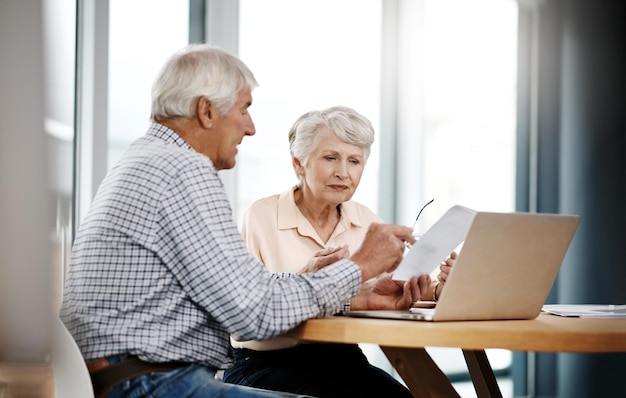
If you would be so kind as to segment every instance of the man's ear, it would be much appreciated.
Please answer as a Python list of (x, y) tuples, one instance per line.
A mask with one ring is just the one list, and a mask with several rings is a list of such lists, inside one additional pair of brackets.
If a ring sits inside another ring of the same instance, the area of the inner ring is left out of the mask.
[(197, 118), (200, 124), (203, 128), (208, 128), (212, 127), (216, 110), (214, 109), (212, 105), (207, 98), (201, 96), (197, 102), (196, 109)]

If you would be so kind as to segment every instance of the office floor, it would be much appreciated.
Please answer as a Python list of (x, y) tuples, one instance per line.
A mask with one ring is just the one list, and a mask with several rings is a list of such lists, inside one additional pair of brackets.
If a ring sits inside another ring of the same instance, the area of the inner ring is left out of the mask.
[[(474, 386), (471, 382), (460, 382), (456, 383), (453, 383), (454, 388), (462, 398), (476, 398), (477, 396)], [(503, 398), (513, 398), (513, 387), (512, 380), (509, 378), (502, 379), (498, 378), (497, 381)]]

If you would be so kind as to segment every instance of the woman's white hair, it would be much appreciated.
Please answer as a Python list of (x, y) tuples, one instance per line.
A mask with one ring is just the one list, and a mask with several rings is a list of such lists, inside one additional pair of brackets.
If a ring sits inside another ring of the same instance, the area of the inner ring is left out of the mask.
[[(366, 163), (371, 151), (371, 146), (374, 141), (375, 132), (371, 122), (367, 118), (351, 108), (344, 106), (334, 106), (323, 110), (307, 112), (298, 118), (291, 128), (288, 135), (290, 151), (292, 156), (304, 163), (317, 146), (322, 135), (320, 134), (323, 129), (327, 129), (344, 142), (358, 147), (363, 150), (364, 162)], [(301, 177), (296, 174), (301, 184)]]
[(205, 96), (214, 107), (222, 114), (227, 113), (236, 101), (240, 92), (246, 89), (254, 89), (258, 84), (252, 72), (239, 58), (217, 47), (207, 44), (192, 44), (172, 55), (161, 70), (152, 86), (152, 101), (151, 116), (152, 122), (176, 117), (195, 118), (195, 103), (201, 97)]

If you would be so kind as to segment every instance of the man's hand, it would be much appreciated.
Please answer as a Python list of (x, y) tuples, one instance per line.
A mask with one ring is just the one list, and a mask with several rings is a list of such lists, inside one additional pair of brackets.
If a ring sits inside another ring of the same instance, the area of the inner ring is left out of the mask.
[(408, 310), (414, 302), (420, 300), (421, 297), (426, 297), (430, 292), (430, 275), (422, 275), (419, 277), (414, 277), (407, 281), (392, 280), (391, 274), (384, 274), (375, 280), (363, 284), (360, 293), (352, 299), (350, 305), (350, 310)]
[(401, 225), (372, 223), (369, 227), (363, 243), (357, 252), (352, 255), (351, 259), (361, 268), (363, 281), (366, 281), (384, 272), (392, 272), (398, 266), (402, 259), (405, 248), (405, 242), (414, 243), (416, 238), (412, 235), (412, 229)]
[(315, 253), (313, 257), (307, 262), (307, 265), (299, 272), (314, 272), (319, 270), (329, 265), (342, 259), (347, 258), (350, 254), (349, 250), (348, 245), (339, 246), (326, 248), (319, 251)]

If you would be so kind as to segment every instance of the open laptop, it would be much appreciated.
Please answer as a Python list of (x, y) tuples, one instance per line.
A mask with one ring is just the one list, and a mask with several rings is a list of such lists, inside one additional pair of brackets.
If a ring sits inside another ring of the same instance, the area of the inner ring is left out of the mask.
[(576, 215), (533, 213), (506, 213), (476, 212), (472, 221), (457, 259), (435, 308), (412, 308), (408, 311), (369, 310), (365, 311), (344, 311), (343, 316), (366, 317), (434, 321), (530, 319), (538, 316), (553, 284), (564, 257), (579, 223), (580, 217)]

